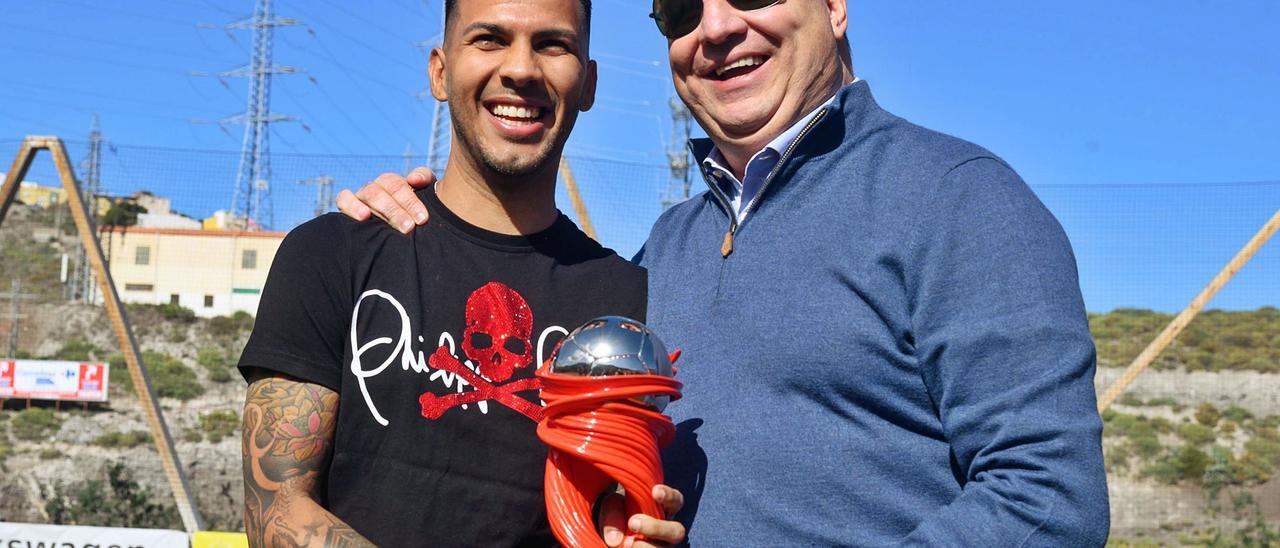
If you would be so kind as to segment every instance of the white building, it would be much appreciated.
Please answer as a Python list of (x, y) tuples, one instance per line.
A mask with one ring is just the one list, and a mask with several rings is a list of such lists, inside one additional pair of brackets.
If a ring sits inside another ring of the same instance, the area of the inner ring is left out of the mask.
[(202, 227), (207, 230), (247, 230), (249, 223), (247, 218), (243, 215), (237, 215), (224, 210), (216, 210), (212, 216), (205, 218), (202, 222)]
[(198, 230), (202, 229), (202, 222), (184, 215), (169, 212), (171, 213), (138, 213), (136, 227), (164, 229), (175, 229)]
[(192, 310), (202, 317), (229, 315), (239, 310), (255, 314), (271, 263), (286, 232), (201, 230), (143, 227), (117, 228), (102, 230), (100, 240), (109, 260), (111, 273), (117, 292), (125, 302), (156, 304), (177, 304)]
[(168, 198), (157, 196), (147, 191), (140, 191), (133, 194), (130, 200), (145, 209), (147, 213), (138, 213), (136, 226), (141, 227), (163, 229), (183, 229), (198, 230), (203, 227), (200, 221), (171, 210), (170, 202)]

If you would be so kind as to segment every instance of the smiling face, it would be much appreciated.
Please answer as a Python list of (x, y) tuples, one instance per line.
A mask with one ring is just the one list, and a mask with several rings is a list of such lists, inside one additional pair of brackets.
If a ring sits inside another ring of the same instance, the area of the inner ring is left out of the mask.
[(459, 0), (446, 31), (444, 44), (430, 53), (431, 90), (435, 99), (449, 102), (456, 148), (479, 170), (507, 177), (527, 176), (548, 169), (549, 159), (558, 158), (579, 111), (587, 111), (593, 102), (595, 83), (595, 64), (587, 59), (587, 30), (580, 0)]
[(842, 63), (839, 50), (847, 25), (844, 0), (784, 0), (772, 6), (747, 12), (737, 10), (725, 0), (703, 0), (703, 13), (699, 25), (692, 32), (669, 41), (669, 59), (677, 92), (708, 134), (727, 157), (752, 154), (822, 103), (852, 76)]

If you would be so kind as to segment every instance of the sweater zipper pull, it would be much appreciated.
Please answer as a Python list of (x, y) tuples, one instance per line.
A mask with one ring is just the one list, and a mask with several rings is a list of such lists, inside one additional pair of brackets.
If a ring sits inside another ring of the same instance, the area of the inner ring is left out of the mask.
[(733, 252), (733, 231), (732, 228), (726, 232), (721, 249), (722, 257), (726, 258)]

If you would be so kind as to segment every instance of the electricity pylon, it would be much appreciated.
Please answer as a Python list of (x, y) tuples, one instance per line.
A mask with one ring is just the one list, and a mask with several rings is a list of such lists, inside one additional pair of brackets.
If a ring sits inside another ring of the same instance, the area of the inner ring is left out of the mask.
[[(98, 114), (94, 113), (93, 117), (86, 156), (81, 165), (85, 178), (82, 190), (82, 201), (86, 206), (88, 215), (87, 219), (91, 226), (96, 223), (97, 207), (97, 196), (103, 192), (101, 182), (102, 146), (105, 142), (100, 130)], [(82, 246), (76, 248), (76, 272), (68, 284), (68, 300), (95, 303), (96, 291), (91, 265), (85, 250)]]
[(325, 175), (299, 181), (299, 184), (313, 186), (317, 186), (317, 193), (314, 211), (314, 216), (320, 216), (330, 210), (330, 206), (334, 203), (333, 187), (334, 183), (333, 177)]
[(301, 25), (300, 21), (292, 18), (278, 17), (272, 14), (272, 0), (257, 0), (253, 17), (225, 25), (226, 29), (251, 29), (253, 33), (250, 65), (219, 73), (218, 77), (245, 77), (250, 79), (247, 110), (243, 113), (220, 120), (218, 124), (243, 124), (245, 128), (231, 208), (232, 218), (242, 217), (248, 219), (251, 229), (267, 229), (273, 226), (273, 211), (271, 199), (271, 168), (269, 148), (270, 124), (297, 120), (291, 116), (272, 113), (270, 109), (272, 75), (302, 73), (297, 67), (275, 65), (272, 58), (273, 44), (273, 31), (275, 27)]
[(689, 154), (686, 145), (691, 135), (691, 114), (682, 102), (673, 97), (669, 102), (672, 120), (672, 135), (667, 147), (667, 154), (670, 173), (668, 187), (662, 199), (662, 205), (664, 210), (689, 198), (690, 188), (689, 170), (690, 166)]

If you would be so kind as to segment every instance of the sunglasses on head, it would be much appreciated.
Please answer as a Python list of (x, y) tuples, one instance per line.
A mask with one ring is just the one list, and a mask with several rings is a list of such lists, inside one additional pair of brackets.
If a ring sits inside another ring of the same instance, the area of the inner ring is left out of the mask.
[[(653, 0), (653, 7), (650, 17), (654, 19), (660, 32), (669, 39), (679, 38), (693, 31), (699, 24), (702, 17), (703, 7), (703, 0)], [(751, 11), (763, 9), (774, 5), (783, 0), (728, 0), (729, 5), (740, 11)]]

